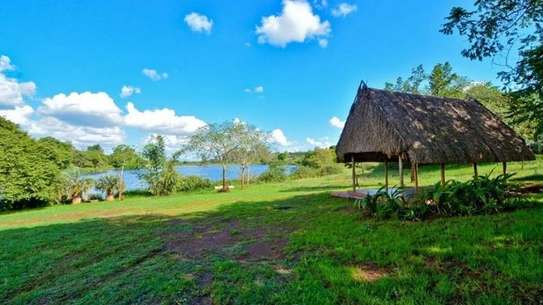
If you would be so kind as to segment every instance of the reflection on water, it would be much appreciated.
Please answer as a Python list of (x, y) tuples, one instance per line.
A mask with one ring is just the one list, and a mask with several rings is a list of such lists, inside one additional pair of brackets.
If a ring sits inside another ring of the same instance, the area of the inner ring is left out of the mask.
[[(177, 167), (177, 172), (185, 176), (197, 176), (209, 179), (213, 181), (218, 181), (222, 179), (222, 167), (219, 165), (184, 165)], [(140, 170), (124, 170), (124, 177), (127, 191), (142, 189), (146, 189), (146, 184), (139, 177)], [(252, 178), (257, 177), (267, 170), (268, 166), (261, 164), (250, 165), (249, 172)], [(227, 174), (227, 179), (239, 179), (240, 169), (240, 165), (232, 165), (228, 167)], [(105, 175), (119, 175), (121, 170), (110, 170), (105, 172), (86, 175), (85, 176), (93, 179), (97, 179)], [(295, 168), (295, 166), (291, 165), (286, 167), (287, 174), (291, 173)]]

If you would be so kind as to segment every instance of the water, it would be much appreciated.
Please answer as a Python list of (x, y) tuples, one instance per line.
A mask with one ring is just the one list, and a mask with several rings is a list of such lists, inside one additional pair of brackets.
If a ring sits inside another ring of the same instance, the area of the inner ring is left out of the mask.
[[(177, 172), (184, 176), (197, 176), (217, 182), (222, 179), (222, 167), (219, 165), (183, 165), (177, 167)], [(146, 189), (146, 183), (139, 178), (140, 170), (124, 170), (124, 178), (126, 185), (126, 191)], [(252, 178), (257, 177), (263, 173), (268, 169), (268, 166), (263, 164), (250, 165), (249, 172)], [(226, 176), (228, 180), (235, 179), (239, 179), (240, 171), (240, 165), (232, 165), (227, 168)], [(93, 174), (85, 175), (85, 177), (91, 178), (96, 180), (105, 175), (119, 175), (121, 170), (107, 170), (109, 171)], [(295, 166), (287, 166), (286, 170), (287, 174), (292, 172), (295, 168)]]

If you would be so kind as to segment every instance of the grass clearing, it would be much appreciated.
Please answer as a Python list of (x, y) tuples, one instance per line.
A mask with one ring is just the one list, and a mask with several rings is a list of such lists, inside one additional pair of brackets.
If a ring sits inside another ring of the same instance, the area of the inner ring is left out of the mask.
[[(158, 198), (148, 197), (133, 197), (121, 202), (101, 202), (0, 214), (0, 302), (4, 304), (454, 304), (539, 304), (543, 289), (542, 247), (543, 233), (543, 195), (533, 197), (539, 202), (535, 208), (490, 216), (444, 218), (417, 223), (363, 219), (349, 201), (329, 197), (329, 191), (348, 189), (351, 177), (343, 175), (273, 184), (252, 185), (249, 189), (227, 193), (191, 193)], [(536, 162), (510, 164), (509, 170), (519, 172), (518, 179), (541, 183), (543, 159)], [(382, 181), (382, 166), (368, 166), (359, 182), (364, 186), (377, 187)], [(451, 166), (446, 169), (449, 178), (468, 179), (472, 174), (470, 166)], [(439, 181), (438, 167), (421, 167), (422, 185)], [(496, 167), (496, 174), (502, 167), (492, 164), (479, 166), (479, 173), (483, 174)]]

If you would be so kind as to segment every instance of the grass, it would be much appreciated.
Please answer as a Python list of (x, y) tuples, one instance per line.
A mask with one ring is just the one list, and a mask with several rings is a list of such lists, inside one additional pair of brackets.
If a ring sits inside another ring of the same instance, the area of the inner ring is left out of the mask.
[[(254, 185), (245, 190), (228, 193), (191, 193), (158, 198), (148, 197), (132, 197), (122, 202), (100, 202), (0, 214), (0, 303), (5, 304), (459, 304), (539, 304), (543, 289), (543, 204), (531, 209), (490, 216), (447, 218), (418, 223), (364, 220), (349, 201), (330, 198), (329, 191), (349, 188), (350, 176), (342, 175), (275, 184)], [(510, 169), (518, 172), (519, 181), (541, 182), (543, 159), (523, 164), (511, 164)], [(381, 166), (369, 165), (360, 179), (361, 185), (375, 187), (382, 182)], [(427, 185), (439, 181), (439, 170), (434, 167), (422, 167), (420, 184)], [(448, 177), (468, 180), (472, 168), (456, 166), (447, 168)], [(494, 165), (483, 165), (478, 169), (481, 174), (489, 172)], [(535, 199), (543, 203), (543, 195), (537, 195)]]

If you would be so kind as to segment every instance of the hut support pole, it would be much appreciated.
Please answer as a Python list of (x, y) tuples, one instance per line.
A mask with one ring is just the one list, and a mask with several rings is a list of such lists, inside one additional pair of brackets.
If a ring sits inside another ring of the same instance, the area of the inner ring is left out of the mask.
[(507, 162), (502, 162), (503, 172), (504, 175), (508, 174), (507, 173)]
[(419, 188), (418, 173), (418, 164), (416, 163), (415, 162), (413, 167), (414, 169), (415, 191), (418, 192)]
[(400, 155), (398, 161), (399, 169), (400, 185), (401, 188), (405, 187), (404, 186), (403, 168), (403, 166), (401, 157)]
[(474, 177), (476, 180), (478, 177), (478, 172), (477, 163), (473, 163)]
[(384, 163), (385, 179), (385, 188), (388, 193), (389, 184), (388, 175), (388, 160), (385, 160)]
[(351, 156), (352, 174), (352, 184), (353, 192), (356, 192), (356, 161), (355, 163), (354, 155)]
[(440, 167), (441, 179), (441, 184), (442, 186), (445, 185), (445, 165), (444, 163), (440, 163)]

